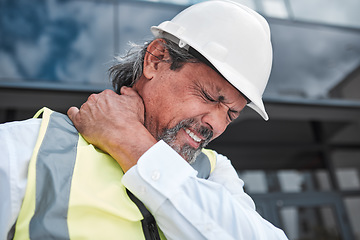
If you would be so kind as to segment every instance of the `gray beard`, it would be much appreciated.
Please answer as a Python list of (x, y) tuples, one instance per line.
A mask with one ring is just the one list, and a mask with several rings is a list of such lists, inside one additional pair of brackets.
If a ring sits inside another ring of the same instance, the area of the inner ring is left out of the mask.
[(202, 148), (204, 148), (210, 141), (213, 135), (212, 131), (209, 129), (201, 126), (199, 127), (195, 127), (194, 129), (199, 132), (202, 136), (206, 138), (206, 140), (201, 143), (199, 147), (199, 148), (196, 149), (187, 144), (185, 144), (181, 146), (175, 143), (177, 134), (181, 128), (187, 128), (193, 125), (194, 125), (194, 120), (190, 119), (187, 120), (184, 120), (179, 123), (174, 127), (169, 129), (168, 128), (164, 129), (163, 130), (162, 134), (158, 137), (158, 140), (161, 139), (165, 142), (184, 158), (187, 162), (191, 164), (194, 163), (197, 157), (201, 152)]

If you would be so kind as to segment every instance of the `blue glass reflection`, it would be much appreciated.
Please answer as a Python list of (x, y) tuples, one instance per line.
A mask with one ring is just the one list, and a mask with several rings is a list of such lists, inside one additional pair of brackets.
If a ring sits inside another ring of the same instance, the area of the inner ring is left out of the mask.
[(43, 81), (77, 83), (102, 83), (106, 74), (107, 64), (113, 55), (114, 50), (113, 29), (113, 5), (94, 2), (78, 1), (7, 0), (1, 2), (0, 27), (1, 31), (0, 50), (0, 79), (8, 81)]
[[(165, 4), (157, 3), (143, 3), (139, 4), (124, 3), (120, 4), (119, 3), (117, 20), (118, 22), (118, 36), (117, 45), (121, 55), (125, 49), (126, 50), (129, 46), (129, 42), (139, 43), (140, 44), (144, 41), (151, 40), (153, 37), (150, 30), (151, 26), (157, 25), (164, 21), (172, 19), (176, 14), (183, 10), (187, 6)], [(136, 17), (133, 15), (136, 14)]]
[(152, 38), (149, 27), (165, 20), (169, 20), (186, 6), (135, 1), (131, 2), (127, 1), (105, 1), (61, 0), (2, 0), (0, 6), (0, 85), (8, 82), (20, 85), (26, 83), (56, 83), (64, 85), (95, 85), (104, 87), (110, 87), (107, 76), (107, 71), (112, 62), (114, 55), (124, 52), (128, 47), (129, 41), (138, 42)]

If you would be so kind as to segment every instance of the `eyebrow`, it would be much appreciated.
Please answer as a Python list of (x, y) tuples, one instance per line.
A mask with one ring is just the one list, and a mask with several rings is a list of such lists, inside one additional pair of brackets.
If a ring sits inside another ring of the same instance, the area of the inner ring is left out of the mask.
[(227, 101), (226, 100), (225, 96), (221, 95), (218, 97), (218, 101), (223, 102)]
[[(218, 97), (213, 99), (227, 106), (228, 107), (230, 112), (235, 113), (240, 115), (240, 114), (242, 110), (238, 111), (228, 106), (229, 102), (227, 102), (227, 98), (223, 95), (220, 94), (221, 88), (218, 86), (212, 86), (216, 88), (217, 93)], [(204, 86), (198, 81), (196, 81), (195, 85), (199, 88), (202, 93), (209, 96), (213, 96), (213, 95), (209, 89)]]
[(236, 114), (240, 115), (240, 112), (242, 111), (238, 111), (232, 108), (227, 105), (229, 103), (226, 101), (226, 97), (223, 95), (219, 95), (217, 100), (221, 103), (222, 103), (227, 106), (229, 110), (227, 110), (233, 113), (237, 113)]

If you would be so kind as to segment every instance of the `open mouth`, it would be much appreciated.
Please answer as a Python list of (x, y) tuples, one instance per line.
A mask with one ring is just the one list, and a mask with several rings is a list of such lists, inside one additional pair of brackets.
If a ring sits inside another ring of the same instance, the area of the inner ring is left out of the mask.
[(185, 128), (185, 132), (196, 142), (199, 143), (203, 140), (199, 137), (193, 132), (189, 129), (187, 128)]

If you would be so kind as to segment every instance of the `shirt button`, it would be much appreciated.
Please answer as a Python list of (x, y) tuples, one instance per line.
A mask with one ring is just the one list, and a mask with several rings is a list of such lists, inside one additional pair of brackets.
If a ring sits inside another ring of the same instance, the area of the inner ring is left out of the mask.
[(160, 177), (160, 172), (156, 170), (154, 172), (153, 170), (152, 177), (151, 175), (152, 180), (157, 181)]

